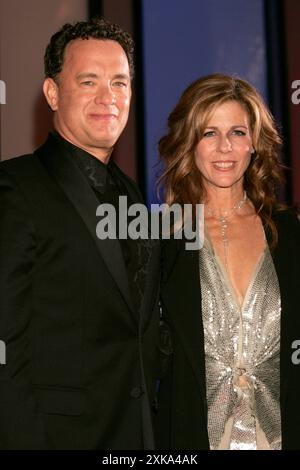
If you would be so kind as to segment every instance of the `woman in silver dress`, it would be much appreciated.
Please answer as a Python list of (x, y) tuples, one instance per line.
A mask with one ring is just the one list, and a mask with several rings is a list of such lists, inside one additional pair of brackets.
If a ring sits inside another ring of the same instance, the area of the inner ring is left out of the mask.
[(168, 204), (204, 203), (204, 246), (198, 251), (187, 251), (183, 241), (175, 240), (165, 241), (163, 248), (162, 304), (163, 320), (170, 330), (173, 342), (173, 350), (165, 376), (161, 380), (157, 419), (158, 447), (173, 449), (300, 449), (300, 366), (295, 349), (300, 342), (300, 224), (295, 211), (283, 207), (277, 202), (276, 191), (282, 181), (282, 170), (278, 156), (281, 142), (271, 115), (259, 94), (248, 82), (235, 77), (217, 74), (199, 79), (187, 88), (168, 119), (169, 131), (159, 142), (160, 154), (166, 166), (161, 179)]

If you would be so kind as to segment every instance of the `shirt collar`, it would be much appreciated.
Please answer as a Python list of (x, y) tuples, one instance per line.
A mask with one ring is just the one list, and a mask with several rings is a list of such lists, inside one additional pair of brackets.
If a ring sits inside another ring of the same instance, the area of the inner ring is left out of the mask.
[(103, 194), (105, 190), (107, 179), (107, 170), (108, 165), (105, 164), (97, 158), (86, 151), (76, 146), (65, 139), (56, 131), (53, 131), (52, 134), (56, 139), (60, 140), (63, 144), (72, 154), (75, 162), (79, 168), (87, 178), (90, 184), (94, 189)]

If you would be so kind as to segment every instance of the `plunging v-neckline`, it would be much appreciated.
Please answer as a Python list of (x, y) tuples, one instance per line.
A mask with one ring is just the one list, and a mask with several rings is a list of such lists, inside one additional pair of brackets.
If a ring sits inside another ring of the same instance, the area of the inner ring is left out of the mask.
[(216, 252), (213, 245), (207, 230), (205, 232), (205, 244), (206, 242), (216, 261), (217, 266), (218, 270), (224, 281), (226, 285), (230, 291), (235, 302), (239, 310), (242, 311), (248, 297), (250, 293), (254, 282), (260, 269), (266, 254), (267, 248), (266, 237), (265, 240), (265, 246), (256, 263), (255, 264), (248, 282), (244, 297), (243, 298), (241, 303), (239, 300), (239, 296), (226, 270), (222, 261)]

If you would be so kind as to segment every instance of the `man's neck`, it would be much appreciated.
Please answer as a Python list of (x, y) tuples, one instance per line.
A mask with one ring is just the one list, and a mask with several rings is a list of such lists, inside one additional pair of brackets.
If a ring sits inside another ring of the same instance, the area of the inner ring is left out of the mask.
[(92, 147), (87, 147), (81, 144), (75, 140), (66, 135), (62, 131), (55, 128), (55, 132), (62, 138), (76, 147), (83, 150), (99, 160), (103, 163), (107, 165), (109, 162), (113, 149), (113, 148), (108, 149)]

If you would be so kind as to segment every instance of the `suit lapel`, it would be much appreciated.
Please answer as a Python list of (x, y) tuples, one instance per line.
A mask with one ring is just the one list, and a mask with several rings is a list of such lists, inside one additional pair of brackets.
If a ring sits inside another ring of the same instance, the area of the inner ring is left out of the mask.
[(145, 330), (149, 321), (151, 318), (152, 311), (155, 303), (158, 299), (160, 275), (160, 244), (158, 240), (153, 240), (151, 244), (151, 253), (146, 268), (148, 274), (146, 278), (144, 295), (143, 297), (141, 307), (141, 318), (140, 324), (141, 332)]
[(168, 278), (162, 288), (162, 299), (167, 311), (171, 317), (170, 321), (174, 326), (176, 332), (179, 337), (191, 364), (198, 383), (203, 402), (205, 415), (206, 415), (206, 410), (205, 406), (206, 400), (205, 367), (204, 346), (204, 335), (201, 314), (201, 297), (199, 267), (199, 252), (185, 250), (184, 245), (184, 240), (180, 243), (180, 247), (178, 252), (178, 241), (173, 240), (165, 244), (167, 245), (164, 251), (164, 264), (163, 269)]
[(96, 197), (84, 176), (73, 161), (71, 156), (65, 147), (55, 140), (50, 136), (46, 143), (36, 152), (43, 164), (62, 189), (74, 207), (83, 221), (95, 243), (97, 249), (106, 264), (109, 271), (114, 279), (130, 309), (133, 310), (132, 303), (130, 297), (127, 273), (120, 245), (118, 240), (110, 239), (100, 240), (96, 234), (96, 224), (97, 226), (96, 210), (99, 203)]
[(277, 275), (280, 289), (281, 301), (281, 328), (280, 351), (280, 392), (282, 412), (284, 413), (285, 407), (284, 403), (286, 399), (289, 378), (292, 364), (291, 359), (292, 350), (291, 346), (294, 339), (294, 333), (297, 329), (294, 324), (295, 312), (295, 306), (293, 302), (295, 295), (295, 288), (294, 283), (296, 272), (291, 267), (291, 262), (294, 258), (295, 254), (293, 250), (290, 246), (289, 241), (284, 239), (285, 235), (284, 230), (280, 231), (280, 224), (278, 225), (279, 237), (278, 244), (272, 254), (275, 268)]
[[(144, 288), (144, 293), (140, 308), (139, 326), (141, 331), (145, 330), (149, 321), (150, 320), (155, 301), (157, 300), (158, 290), (160, 279), (160, 245), (159, 240), (151, 240), (151, 221), (150, 214), (148, 211), (148, 225), (146, 229), (148, 232), (148, 238), (149, 248), (142, 247), (142, 250), (150, 249), (149, 259), (143, 268), (147, 273)], [(125, 187), (129, 197), (128, 204), (135, 204), (137, 203), (144, 204), (143, 198), (135, 185), (132, 185), (127, 178), (112, 161), (111, 170), (119, 179), (121, 179)], [(144, 241), (137, 240), (137, 243)]]

